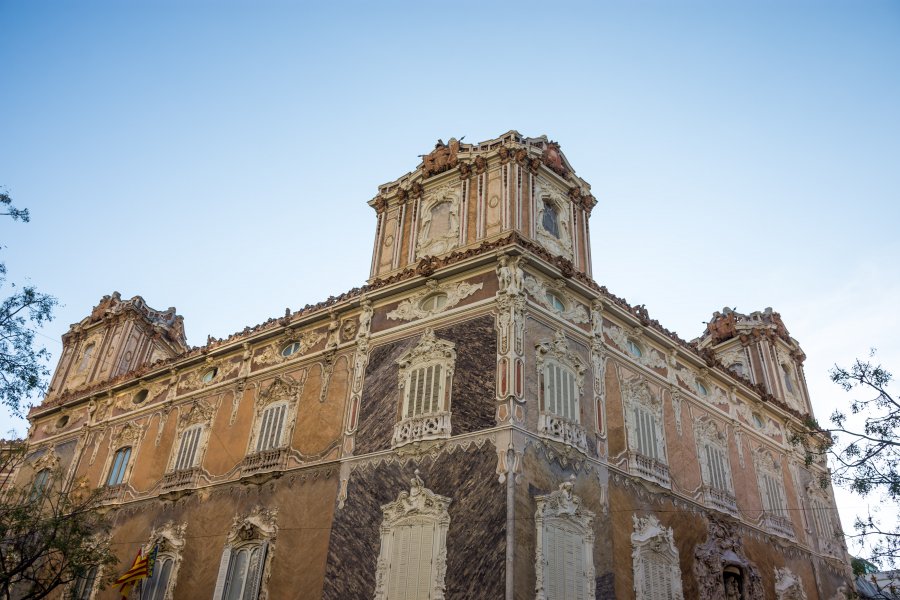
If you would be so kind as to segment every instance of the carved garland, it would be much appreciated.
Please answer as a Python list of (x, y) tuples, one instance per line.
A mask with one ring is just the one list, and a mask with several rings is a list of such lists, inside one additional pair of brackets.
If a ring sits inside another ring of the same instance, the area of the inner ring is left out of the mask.
[[(388, 319), (409, 321), (414, 319), (428, 317), (450, 309), (458, 304), (462, 300), (483, 288), (483, 283), (471, 284), (467, 282), (451, 283), (439, 283), (435, 280), (431, 279), (426, 282), (425, 288), (402, 301), (397, 308), (386, 315)], [(446, 295), (445, 303), (441, 306), (437, 306), (427, 309), (422, 308), (422, 301), (428, 297), (437, 294), (442, 294)]]

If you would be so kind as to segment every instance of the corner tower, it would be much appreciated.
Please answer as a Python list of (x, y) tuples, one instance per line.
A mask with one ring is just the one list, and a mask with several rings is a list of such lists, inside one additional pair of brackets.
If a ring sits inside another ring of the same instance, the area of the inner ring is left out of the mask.
[(537, 244), (551, 255), (565, 259), (575, 271), (591, 277), (591, 262), (588, 219), (596, 202), (587, 183), (576, 175), (556, 142), (549, 141), (546, 136), (527, 138), (513, 130), (502, 136), (476, 144), (465, 144), (453, 138), (446, 144), (440, 140), (414, 171), (392, 182), (380, 186), (378, 195), (369, 202), (378, 214), (377, 226), (371, 266), (370, 282), (385, 278), (415, 265), (421, 274), (435, 268), (435, 259), (501, 239), (512, 234)]

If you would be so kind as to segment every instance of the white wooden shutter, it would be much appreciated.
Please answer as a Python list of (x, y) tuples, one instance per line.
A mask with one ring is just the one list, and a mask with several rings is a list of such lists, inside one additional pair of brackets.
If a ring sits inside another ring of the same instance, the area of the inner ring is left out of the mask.
[(245, 600), (257, 600), (261, 586), (262, 578), (264, 573), (269, 543), (266, 539), (259, 547), (257, 563), (252, 571), (247, 573), (247, 581), (243, 598)]
[(220, 562), (219, 569), (213, 595), (213, 600), (221, 600), (223, 597), (224, 589), (228, 573), (228, 571), (231, 555), (231, 546), (225, 546)]

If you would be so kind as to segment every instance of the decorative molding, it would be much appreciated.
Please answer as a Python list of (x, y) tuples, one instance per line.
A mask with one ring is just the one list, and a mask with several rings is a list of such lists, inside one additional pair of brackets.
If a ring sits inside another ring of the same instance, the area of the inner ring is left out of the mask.
[(537, 535), (535, 564), (536, 580), (536, 600), (554, 600), (556, 596), (549, 596), (550, 579), (557, 574), (548, 572), (550, 565), (550, 550), (547, 546), (549, 541), (547, 532), (552, 529), (572, 533), (581, 538), (583, 565), (573, 565), (574, 571), (573, 578), (580, 578), (584, 593), (578, 597), (595, 598), (595, 573), (593, 555), (593, 549), (595, 538), (593, 528), (594, 513), (582, 508), (580, 498), (573, 494), (574, 475), (570, 479), (560, 484), (558, 489), (546, 495), (535, 496), (537, 507), (535, 515), (536, 535)]
[(634, 531), (631, 535), (635, 598), (647, 600), (684, 600), (678, 554), (672, 529), (662, 526), (657, 518), (652, 514), (645, 517), (633, 516)]
[(679, 436), (683, 436), (682, 415), (682, 399), (679, 391), (674, 385), (671, 394), (671, 400), (676, 429), (676, 431)]
[[(399, 367), (398, 386), (401, 390), (401, 420), (395, 425), (392, 440), (393, 448), (415, 441), (430, 440), (450, 437), (451, 433), (450, 416), (451, 412), (452, 382), (456, 358), (455, 345), (451, 342), (437, 338), (432, 329), (428, 328), (423, 334), (418, 344), (402, 355), (397, 361)], [(440, 367), (440, 378), (437, 400), (439, 405), (437, 411), (432, 410), (425, 413), (410, 415), (406, 414), (404, 407), (408, 406), (409, 394), (413, 392), (411, 384), (411, 376), (420, 370), (435, 366)]]
[(546, 436), (577, 448), (583, 452), (587, 453), (587, 444), (585, 430), (581, 422), (581, 398), (583, 394), (585, 366), (581, 359), (570, 347), (564, 331), (560, 328), (555, 334), (554, 340), (542, 342), (536, 345), (536, 363), (538, 378), (544, 387), (543, 398), (546, 403), (545, 363), (556, 364), (564, 368), (574, 376), (577, 395), (574, 408), (577, 418), (569, 419), (548, 410), (542, 405), (538, 419), (538, 432)]
[(776, 600), (807, 600), (807, 596), (803, 588), (801, 579), (787, 567), (781, 568), (775, 567), (775, 588)]
[[(524, 278), (524, 288), (535, 301), (549, 310), (555, 312), (568, 321), (579, 324), (590, 323), (590, 317), (584, 305), (568, 292), (565, 280), (560, 279), (552, 282), (527, 274)], [(561, 311), (551, 303), (548, 297), (549, 292), (562, 299), (566, 309)]]
[[(461, 188), (459, 181), (427, 191), (419, 202), (416, 247), (416, 258), (427, 256), (436, 256), (444, 254), (455, 248), (459, 243)], [(433, 210), (444, 203), (448, 204), (445, 215), (440, 215), (447, 219), (446, 226), (446, 231), (440, 232), (432, 231), (434, 214)]]
[(738, 527), (733, 521), (727, 521), (709, 516), (707, 541), (696, 546), (694, 556), (694, 572), (698, 585), (698, 598), (716, 598), (744, 600), (764, 600), (765, 596), (761, 577), (757, 568), (746, 558), (741, 537), (738, 532)]
[[(571, 260), (573, 256), (573, 245), (571, 236), (572, 206), (571, 201), (566, 194), (543, 177), (538, 175), (535, 182), (536, 187), (534, 206), (535, 213), (534, 218), (536, 239), (552, 254), (559, 255)], [(556, 215), (558, 237), (544, 227), (544, 213), (546, 209), (546, 204), (550, 204)]]
[(634, 334), (630, 335), (623, 329), (615, 325), (611, 324), (603, 327), (603, 331), (609, 338), (617, 349), (634, 361), (648, 368), (655, 369), (664, 369), (668, 366), (663, 355), (653, 347), (643, 344), (642, 351), (642, 355), (639, 357), (634, 356), (628, 349), (628, 342), (629, 338), (639, 338), (642, 334), (641, 328), (636, 326)]
[[(436, 280), (429, 279), (422, 290), (413, 294), (399, 304), (396, 309), (386, 314), (388, 319), (409, 321), (415, 319), (428, 317), (445, 311), (457, 305), (462, 300), (483, 288), (483, 283), (473, 284), (467, 282), (449, 283), (440, 283)], [(424, 299), (435, 294), (446, 294), (446, 302), (441, 306), (426, 310), (421, 308), (421, 304)]]
[(242, 515), (237, 515), (233, 518), (232, 525), (226, 537), (226, 545), (233, 546), (252, 540), (264, 540), (275, 541), (277, 534), (277, 522), (278, 508), (269, 509), (256, 505), (249, 513)]
[[(629, 468), (635, 473), (664, 487), (671, 487), (671, 482), (667, 459), (665, 432), (663, 416), (663, 404), (660, 392), (652, 389), (650, 383), (642, 376), (620, 379), (621, 396), (625, 407), (625, 422), (628, 445)], [(635, 411), (638, 407), (652, 415), (655, 431), (656, 453), (657, 459), (639, 452), (639, 425), (635, 420)]]
[[(732, 472), (729, 458), (727, 429), (723, 426), (719, 426), (709, 415), (704, 415), (695, 419), (693, 428), (698, 462), (701, 468), (704, 495), (707, 505), (728, 514), (737, 515), (738, 511), (735, 497)], [(726, 487), (716, 486), (715, 477), (712, 471), (713, 467), (708, 461), (716, 452), (723, 472), (719, 474), (723, 478)]]
[[(275, 342), (267, 346), (264, 351), (256, 357), (256, 361), (261, 365), (270, 365), (279, 363), (299, 357), (307, 353), (327, 336), (320, 331), (313, 330), (299, 334), (291, 331), (282, 336)], [(298, 350), (289, 356), (283, 356), (281, 352), (288, 345), (297, 342), (300, 346)]]
[(510, 258), (506, 255), (501, 255), (498, 259), (498, 264), (496, 268), (499, 289), (498, 294), (518, 295), (524, 290), (524, 273), (521, 266), (523, 258), (520, 256)]
[[(381, 507), (383, 515), (380, 531), (380, 550), (376, 565), (375, 600), (388, 600), (390, 578), (391, 574), (390, 563), (393, 553), (394, 529), (402, 527), (433, 526), (432, 557), (428, 562), (431, 568), (431, 581), (428, 598), (432, 600), (444, 600), (447, 563), (446, 543), (450, 520), (448, 509), (452, 499), (436, 494), (425, 486), (416, 469), (410, 483), (410, 491), (401, 491), (396, 500)], [(412, 559), (421, 557), (409, 556)]]

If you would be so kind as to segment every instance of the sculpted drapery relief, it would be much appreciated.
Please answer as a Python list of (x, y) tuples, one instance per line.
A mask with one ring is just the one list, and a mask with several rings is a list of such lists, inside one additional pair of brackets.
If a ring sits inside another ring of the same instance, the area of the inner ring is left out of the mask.
[[(483, 288), (483, 283), (471, 284), (467, 282), (450, 283), (452, 282), (440, 283), (435, 279), (426, 280), (425, 287), (401, 302), (397, 307), (386, 315), (388, 319), (409, 321), (414, 319), (427, 317), (447, 310), (459, 304), (462, 300)], [(436, 303), (432, 306), (423, 307), (423, 299), (440, 294), (444, 296), (443, 303)]]
[(441, 255), (456, 247), (459, 241), (461, 186), (458, 182), (427, 191), (422, 199), (418, 213), (418, 224), (416, 246), (416, 258)]

